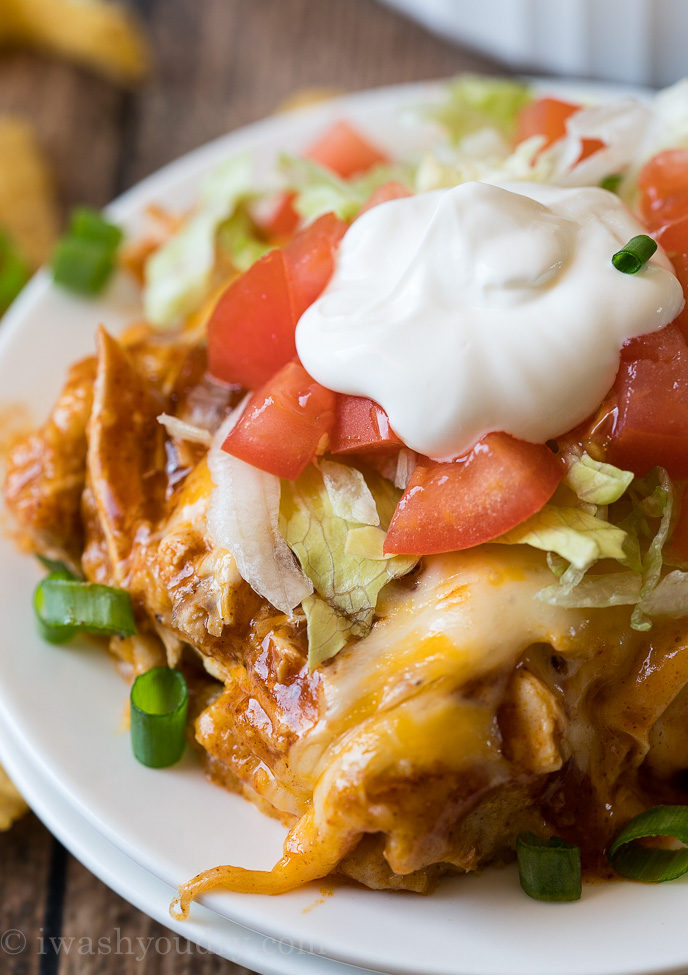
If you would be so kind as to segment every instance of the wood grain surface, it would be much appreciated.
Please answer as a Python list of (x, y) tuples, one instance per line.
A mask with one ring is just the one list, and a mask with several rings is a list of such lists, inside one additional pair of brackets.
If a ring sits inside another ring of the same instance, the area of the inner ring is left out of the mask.
[[(139, 93), (125, 93), (90, 73), (48, 58), (21, 52), (0, 51), (0, 114), (11, 112), (32, 118), (53, 165), (64, 211), (79, 201), (101, 206), (132, 184), (174, 158), (231, 129), (271, 113), (298, 88), (324, 88), (351, 90), (443, 76), (467, 70), (499, 73), (500, 66), (472, 51), (448, 44), (372, 0), (139, 0), (137, 6), (148, 27), (156, 58), (155, 76)], [(66, 852), (32, 814), (0, 837), (0, 975), (181, 975), (240, 975), (247, 970), (183, 943), (167, 949), (169, 932), (115, 895)], [(161, 950), (148, 951), (144, 959), (126, 947), (138, 937), (160, 941)], [(9, 931), (20, 932), (26, 946), (15, 953), (3, 949), (2, 935)], [(110, 944), (110, 950), (83, 955), (74, 946), (83, 938)], [(51, 940), (60, 938), (73, 949), (55, 951)]]

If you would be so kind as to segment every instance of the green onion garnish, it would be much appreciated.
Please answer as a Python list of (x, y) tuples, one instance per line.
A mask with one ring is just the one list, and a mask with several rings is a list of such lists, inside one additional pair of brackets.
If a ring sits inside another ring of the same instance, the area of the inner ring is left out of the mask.
[(543, 901), (571, 901), (581, 899), (581, 861), (579, 848), (558, 837), (543, 839), (530, 832), (518, 834), (516, 846), (520, 882), (523, 889), (531, 898)]
[(122, 238), (122, 230), (105, 220), (98, 211), (85, 207), (81, 207), (72, 212), (68, 232), (58, 243), (53, 255), (52, 268), (55, 282), (70, 290), (89, 295), (97, 294), (103, 289), (114, 269), (116, 252)]
[(638, 235), (630, 240), (626, 245), (612, 256), (612, 263), (617, 270), (629, 274), (634, 274), (641, 270), (657, 250), (657, 243), (647, 235)]
[(52, 573), (37, 586), (34, 596), (34, 606), (41, 633), (52, 642), (63, 642), (79, 632), (98, 635), (109, 635), (130, 636), (136, 633), (131, 600), (127, 592), (106, 586), (74, 580), (71, 573), (66, 575), (58, 571)]
[(622, 174), (611, 174), (601, 180), (600, 187), (613, 193), (616, 193), (622, 181)]
[(60, 573), (59, 578), (66, 578), (77, 579), (78, 577), (68, 568), (66, 564), (60, 561), (48, 558), (48, 557), (38, 554), (37, 557), (40, 562), (49, 573)]
[(108, 246), (96, 241), (89, 241), (81, 238), (67, 236), (58, 243), (54, 252), (52, 268), (54, 281), (69, 290), (88, 295), (98, 294), (107, 282), (114, 268), (114, 262), (112, 252)]
[(76, 208), (71, 212), (68, 235), (93, 241), (98, 241), (106, 246), (114, 253), (122, 241), (123, 233), (119, 227), (106, 221), (98, 210), (84, 206)]
[(149, 767), (160, 768), (174, 764), (181, 758), (185, 745), (185, 730), (188, 702), (188, 690), (185, 678), (179, 670), (159, 666), (138, 676), (133, 684), (130, 697), (131, 711), (131, 737), (133, 752), (138, 761)]
[(635, 816), (617, 836), (608, 852), (609, 862), (617, 873), (626, 878), (644, 882), (657, 883), (676, 879), (688, 871), (688, 848), (672, 850), (653, 848), (637, 845), (634, 840), (658, 836), (675, 838), (688, 845), (688, 806), (661, 805)]
[(46, 622), (44, 616), (44, 583), (48, 580), (67, 580), (75, 578), (69, 569), (61, 563), (56, 561), (45, 559), (39, 556), (41, 560), (51, 571), (44, 581), (37, 586), (34, 592), (33, 602), (39, 633), (46, 641), (57, 644), (65, 642), (77, 634), (79, 628), (69, 625), (51, 625)]
[(28, 281), (31, 273), (28, 266), (12, 243), (9, 237), (4, 233), (0, 231), (0, 315), (4, 313)]

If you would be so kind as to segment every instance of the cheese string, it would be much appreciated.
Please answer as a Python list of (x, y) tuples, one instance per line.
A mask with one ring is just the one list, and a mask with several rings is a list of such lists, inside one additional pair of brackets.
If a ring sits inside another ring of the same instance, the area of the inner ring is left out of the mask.
[(360, 831), (341, 831), (330, 829), (323, 833), (319, 829), (315, 821), (314, 811), (312, 807), (291, 830), (284, 843), (284, 855), (270, 871), (252, 870), (229, 865), (219, 866), (202, 872), (179, 887), (177, 898), (170, 904), (170, 914), (176, 920), (188, 919), (191, 903), (202, 895), (214, 890), (223, 889), (233, 892), (274, 895), (282, 894), (324, 877), (331, 873), (358, 841), (361, 835)]

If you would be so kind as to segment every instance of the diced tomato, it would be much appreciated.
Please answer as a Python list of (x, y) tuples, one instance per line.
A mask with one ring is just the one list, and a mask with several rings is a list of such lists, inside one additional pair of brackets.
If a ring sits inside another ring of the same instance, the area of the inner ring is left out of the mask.
[(640, 192), (640, 209), (645, 221), (651, 229), (656, 229), (675, 220), (688, 216), (688, 149), (668, 149), (657, 154), (644, 165), (639, 175), (637, 184)]
[(672, 324), (658, 331), (630, 340), (622, 349), (620, 368), (613, 389), (617, 397), (618, 413), (607, 456), (609, 462), (644, 477), (655, 465), (663, 466), (674, 479), (688, 478), (688, 346), (679, 329)]
[[(581, 109), (580, 105), (568, 103), (557, 99), (549, 98), (542, 98), (531, 102), (522, 109), (517, 119), (516, 142), (518, 143), (537, 135), (544, 136), (546, 140), (542, 148), (547, 148), (566, 134), (566, 122), (569, 117)], [(578, 163), (604, 146), (604, 142), (598, 139), (583, 139), (581, 153)]]
[(293, 201), (296, 196), (292, 193), (284, 193), (278, 201), (276, 208), (267, 222), (262, 224), (262, 228), (269, 238), (287, 239), (294, 233), (299, 223), (299, 216), (295, 209)]
[(685, 340), (688, 342), (688, 247), (685, 252), (677, 253), (673, 253), (669, 255), (671, 259), (676, 275), (682, 287), (687, 303), (674, 321), (673, 324), (679, 328)]
[(303, 313), (318, 297), (334, 272), (334, 256), (342, 237), (348, 228), (348, 224), (331, 213), (323, 215), (303, 230), (294, 236), (284, 248), (284, 253), (288, 279), (291, 287), (294, 314), (297, 322)]
[[(375, 165), (387, 162), (388, 158), (382, 151), (367, 140), (346, 121), (340, 121), (333, 124), (331, 128), (303, 153), (305, 157), (329, 169), (344, 179), (364, 172)], [(299, 217), (293, 205), (294, 194), (284, 194), (271, 218), (262, 228), (271, 237), (281, 238), (291, 235), (298, 225)]]
[(673, 555), (682, 560), (688, 561), (688, 487), (684, 489), (680, 504), (679, 516), (673, 532), (671, 544), (671, 550)]
[(377, 164), (388, 162), (388, 156), (367, 140), (347, 122), (342, 120), (334, 123), (330, 129), (305, 152), (307, 158), (331, 170), (344, 179), (365, 171)]
[(390, 427), (386, 412), (371, 399), (347, 395), (338, 395), (337, 400), (335, 422), (332, 431), (329, 451), (334, 454), (345, 453), (365, 453), (381, 450), (397, 450), (403, 443)]
[(296, 360), (288, 363), (262, 387), (254, 393), (238, 422), (223, 444), (223, 449), (234, 456), (276, 476), (291, 480), (295, 480), (307, 465), (327, 444), (326, 438), (334, 420), (336, 394), (314, 381)]
[[(685, 216), (676, 219), (660, 228), (653, 236), (671, 259), (676, 275), (682, 286), (685, 297), (688, 297), (688, 210)], [(688, 339), (688, 306), (687, 305), (673, 322), (680, 328), (684, 338)]]
[(208, 326), (208, 368), (212, 376), (225, 382), (238, 383), (248, 388), (257, 388), (296, 355), (294, 313), (283, 250), (275, 250), (266, 255), (254, 264), (225, 290), (212, 313)]
[(389, 181), (373, 191), (369, 198), (359, 212), (358, 216), (360, 216), (377, 205), (397, 199), (406, 198), (414, 194), (404, 185), (396, 181)]
[(564, 466), (546, 446), (518, 440), (505, 433), (492, 433), (480, 440), (469, 453), (449, 463), (440, 463), (425, 459), (417, 466), (395, 512), (386, 537), (385, 552), (423, 555), (465, 549), (490, 541), (524, 521), (541, 509), (551, 497), (564, 474)]
[(334, 253), (348, 225), (331, 214), (325, 214), (292, 238), (285, 248), (272, 251), (253, 265), (230, 285), (221, 296), (211, 316), (208, 326), (208, 367), (211, 374), (222, 381), (240, 384), (251, 389), (259, 387), (295, 356), (295, 328), (301, 313), (320, 295), (334, 270)]

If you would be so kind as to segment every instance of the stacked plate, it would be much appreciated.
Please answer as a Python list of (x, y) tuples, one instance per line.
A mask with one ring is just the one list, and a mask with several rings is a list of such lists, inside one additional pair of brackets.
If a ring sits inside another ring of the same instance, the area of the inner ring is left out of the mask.
[[(0, 538), (0, 621), (0, 758), (38, 814), (74, 854), (97, 875), (134, 904), (183, 936), (262, 973), (343, 973), (351, 967), (401, 975), (614, 975), (683, 970), (688, 964), (684, 927), (688, 898), (686, 882), (652, 888), (629, 884), (587, 887), (580, 902), (567, 905), (538, 904), (521, 893), (514, 868), (446, 881), (431, 897), (336, 887), (323, 896), (317, 884), (278, 898), (223, 893), (206, 898), (187, 923), (175, 923), (167, 913), (177, 885), (203, 869), (225, 862), (268, 870), (280, 856), (284, 830), (242, 799), (208, 784), (193, 753), (171, 770), (151, 770), (135, 763), (122, 719), (128, 694), (107, 656), (86, 642), (57, 647), (42, 643), (35, 634), (30, 595), (40, 573), (34, 561), (16, 552), (10, 538)], [(143, 209), (152, 202), (179, 212), (192, 203), (201, 179), (217, 162), (240, 150), (254, 153), (258, 171), (267, 171), (278, 152), (303, 147), (335, 117), (347, 117), (389, 151), (405, 153), (417, 143), (417, 135), (404, 125), (400, 109), (438, 96), (439, 86), (409, 86), (360, 94), (266, 121), (228, 136), (171, 165), (121, 198), (109, 211), (133, 236), (143, 229)], [(68, 364), (92, 351), (94, 328), (100, 321), (115, 332), (140, 313), (134, 288), (121, 278), (98, 302), (83, 302), (53, 290), (46, 276), (39, 276), (18, 301), (0, 328), (0, 408), (26, 403), (36, 421), (44, 417), (58, 392)]]

